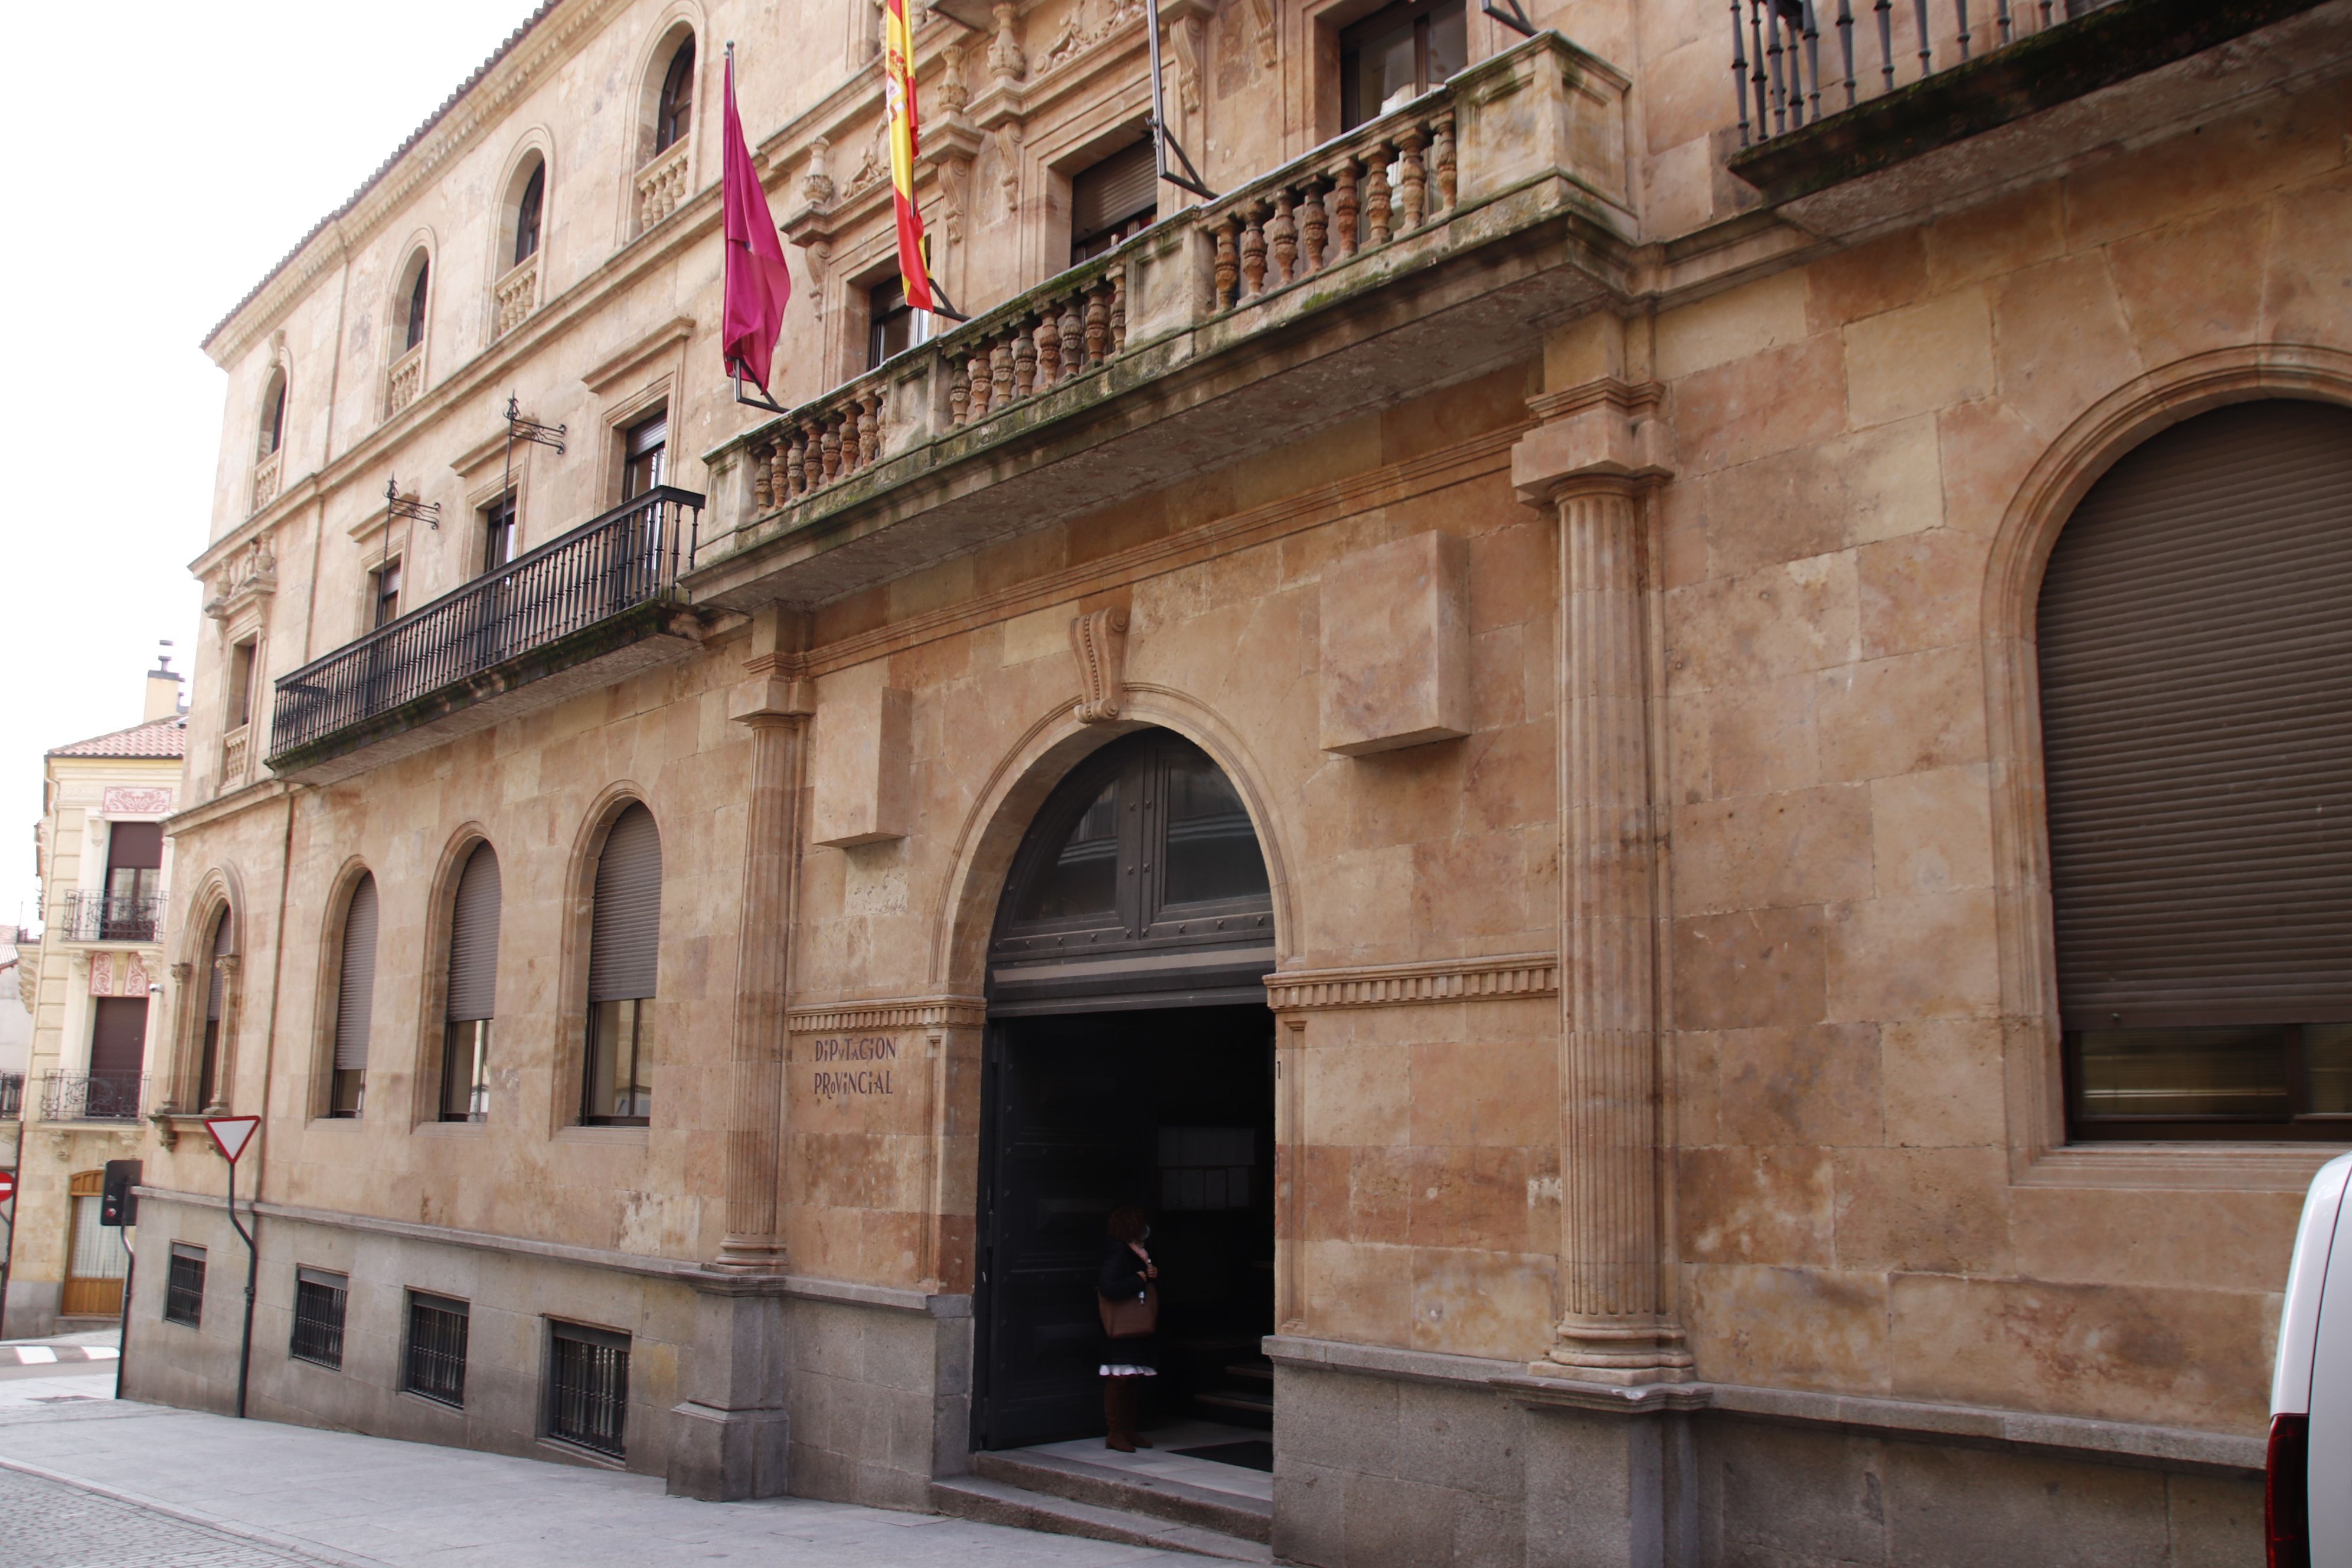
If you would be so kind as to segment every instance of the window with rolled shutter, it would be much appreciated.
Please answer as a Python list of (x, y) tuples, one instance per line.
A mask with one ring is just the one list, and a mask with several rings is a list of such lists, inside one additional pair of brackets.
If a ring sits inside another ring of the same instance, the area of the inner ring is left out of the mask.
[(197, 1105), (205, 1109), (219, 1103), (221, 1038), (227, 978), (219, 960), (230, 952), (232, 911), (224, 908), (215, 921), (207, 964), (205, 1015), (200, 1051)]
[(444, 1121), (478, 1121), (486, 1120), (491, 1025), (495, 1011), (495, 984), (501, 894), (499, 862), (490, 846), (482, 843), (472, 853), (459, 877), (452, 917), (439, 1115)]
[(1108, 250), (1148, 227), (1155, 216), (1158, 184), (1156, 144), (1148, 139), (1109, 155), (1073, 177), (1071, 191), (1072, 261), (1074, 265)]
[(651, 1096), (646, 1060), (653, 1036), (652, 1000), (656, 994), (662, 865), (658, 829), (649, 811), (642, 804), (629, 805), (614, 820), (600, 855), (594, 886), (588, 984), (589, 1000), (582, 1119), (591, 1123), (638, 1124), (649, 1118)]
[(330, 1115), (350, 1118), (360, 1114), (367, 1065), (378, 924), (378, 893), (372, 875), (364, 873), (350, 896), (343, 930), (330, 1099)]
[(2342, 695), (2352, 641), (2352, 411), (2308, 402), (2240, 404), (2182, 422), (2126, 456), (2086, 494), (2054, 546), (2039, 602), (2039, 656), (2058, 987), (2073, 1132), (2077, 1137), (2346, 1138), (2352, 1119), (2352, 704)]

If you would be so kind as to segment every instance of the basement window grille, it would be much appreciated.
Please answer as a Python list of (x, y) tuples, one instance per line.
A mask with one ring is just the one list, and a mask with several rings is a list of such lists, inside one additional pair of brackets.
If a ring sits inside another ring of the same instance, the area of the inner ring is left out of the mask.
[(409, 1294), (409, 1323), (404, 1386), (406, 1391), (452, 1406), (463, 1408), (470, 1308), (466, 1302), (411, 1290)]
[(624, 1458), (630, 1341), (627, 1335), (565, 1323), (551, 1322), (550, 1436), (614, 1458)]
[(303, 1267), (297, 1269), (293, 1328), (289, 1353), (293, 1357), (331, 1368), (341, 1368), (348, 1285), (347, 1277)]
[(205, 1272), (205, 1251), (202, 1247), (175, 1242), (172, 1245), (163, 1313), (164, 1321), (193, 1327), (200, 1326)]

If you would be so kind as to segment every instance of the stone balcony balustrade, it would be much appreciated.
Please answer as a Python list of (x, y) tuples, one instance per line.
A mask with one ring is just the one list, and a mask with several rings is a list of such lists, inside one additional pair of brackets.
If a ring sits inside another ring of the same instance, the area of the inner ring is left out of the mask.
[(1553, 33), (1474, 65), (1440, 88), (1207, 204), (1192, 207), (709, 452), (715, 519), (688, 585), (697, 600), (745, 608), (771, 599), (818, 604), (985, 542), (1071, 516), (1526, 357), (1536, 323), (1574, 315), (1629, 289), (1633, 224), (1625, 196), (1624, 77)]
[(280, 488), (282, 467), (282, 451), (273, 451), (260, 459), (256, 465), (253, 476), (248, 515), (258, 512), (275, 500)]
[(409, 349), (392, 363), (387, 372), (384, 409), (386, 419), (395, 416), (413, 402), (421, 389), (424, 345), (420, 343)]
[(536, 252), (500, 276), (494, 286), (493, 340), (503, 339), (525, 320), (536, 307), (538, 301), (539, 258)]
[(635, 176), (636, 232), (645, 233), (670, 215), (687, 195), (688, 142), (682, 139), (650, 160)]

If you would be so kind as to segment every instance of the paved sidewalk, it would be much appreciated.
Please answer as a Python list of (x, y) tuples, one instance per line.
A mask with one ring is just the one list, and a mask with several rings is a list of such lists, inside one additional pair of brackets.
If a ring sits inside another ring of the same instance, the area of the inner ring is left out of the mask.
[[(713, 1505), (666, 1496), (658, 1479), (131, 1404), (85, 1394), (56, 1404), (0, 1404), (0, 1533), (11, 1568), (651, 1568), (716, 1562), (808, 1568), (1081, 1568), (1200, 1563), (1189, 1555), (906, 1513), (793, 1499)], [(39, 1388), (47, 1394), (98, 1378), (52, 1378)]]

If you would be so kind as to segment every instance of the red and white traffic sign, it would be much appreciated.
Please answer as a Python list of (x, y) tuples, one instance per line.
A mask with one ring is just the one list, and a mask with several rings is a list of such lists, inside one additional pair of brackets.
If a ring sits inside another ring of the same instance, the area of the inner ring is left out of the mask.
[(11, 1172), (0, 1172), (0, 1203), (5, 1203), (13, 1199), (16, 1194), (16, 1174)]
[(261, 1119), (257, 1116), (206, 1118), (205, 1125), (224, 1156), (233, 1164), (237, 1161), (259, 1128)]

